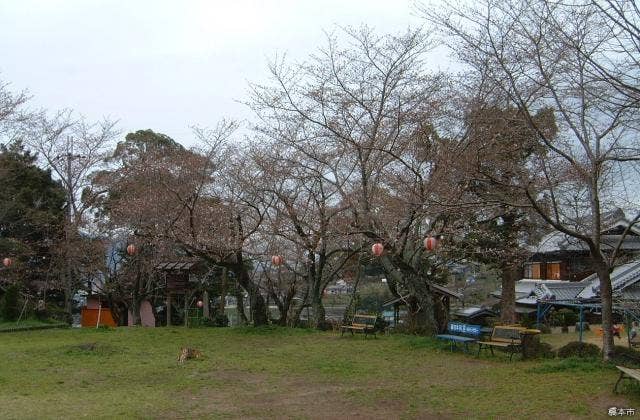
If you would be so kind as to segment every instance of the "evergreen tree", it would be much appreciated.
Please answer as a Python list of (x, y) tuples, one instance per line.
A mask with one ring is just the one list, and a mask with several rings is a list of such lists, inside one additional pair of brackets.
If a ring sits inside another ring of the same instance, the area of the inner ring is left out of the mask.
[(63, 233), (65, 194), (59, 183), (53, 180), (50, 173), (36, 166), (36, 156), (27, 150), (19, 143), (13, 143), (8, 146), (0, 145), (0, 255), (11, 257), (15, 262), (0, 279), (0, 286), (13, 283), (37, 291), (55, 283), (55, 276), (49, 276), (53, 263), (52, 253)]

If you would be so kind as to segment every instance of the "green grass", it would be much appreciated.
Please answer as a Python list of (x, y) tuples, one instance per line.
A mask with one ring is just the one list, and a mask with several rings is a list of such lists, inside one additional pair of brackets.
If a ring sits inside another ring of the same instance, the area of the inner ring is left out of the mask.
[[(484, 418), (503, 417), (528, 418), (545, 415), (553, 417), (604, 417), (608, 407), (640, 407), (638, 386), (627, 386), (622, 395), (613, 395), (612, 389), (617, 377), (616, 370), (598, 361), (558, 360), (509, 362), (505, 354), (475, 356), (448, 352), (448, 344), (424, 338), (408, 336), (388, 336), (364, 340), (361, 336), (341, 338), (337, 335), (298, 329), (268, 328), (187, 329), (179, 328), (119, 328), (115, 329), (50, 330), (2, 334), (0, 338), (0, 402), (3, 418), (60, 418), (64, 417), (117, 418), (235, 418), (239, 417), (306, 418), (330, 417), (391, 418), (458, 417)], [(182, 345), (200, 349), (205, 357), (179, 365), (175, 360)]]
[(28, 319), (23, 319), (18, 322), (14, 321), (5, 321), (0, 319), (0, 332), (7, 331), (13, 331), (33, 329), (43, 327), (49, 327), (55, 325), (64, 325), (58, 321), (52, 320), (41, 320), (30, 318)]

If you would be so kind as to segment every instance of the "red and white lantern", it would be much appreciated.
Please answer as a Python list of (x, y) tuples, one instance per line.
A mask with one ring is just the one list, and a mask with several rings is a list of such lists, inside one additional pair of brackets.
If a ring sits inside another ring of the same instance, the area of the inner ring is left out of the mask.
[(137, 253), (137, 249), (135, 245), (131, 244), (129, 244), (126, 249), (128, 255), (132, 256), (136, 254)]
[(278, 266), (280, 266), (284, 261), (282, 256), (278, 255), (275, 255), (271, 257), (271, 261), (273, 265)]
[(379, 257), (383, 254), (384, 250), (384, 247), (382, 243), (377, 243), (373, 244), (371, 249), (373, 254), (377, 257)]
[(424, 246), (427, 251), (431, 251), (435, 250), (438, 244), (438, 240), (434, 237), (428, 236), (430, 237), (425, 238), (424, 242)]
[(197, 301), (197, 306), (198, 308), (202, 308), (204, 304), (202, 300), (198, 300), (200, 301)]
[(13, 264), (13, 260), (10, 258), (7, 257), (3, 259), (3, 264), (5, 267), (9, 267)]

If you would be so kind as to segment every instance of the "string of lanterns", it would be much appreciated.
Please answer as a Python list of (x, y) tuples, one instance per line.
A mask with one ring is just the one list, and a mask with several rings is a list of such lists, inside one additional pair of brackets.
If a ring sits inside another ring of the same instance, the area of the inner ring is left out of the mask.
[[(424, 239), (424, 248), (428, 251), (434, 251), (438, 247), (441, 237), (428, 236), (428, 237)], [(374, 243), (372, 246), (371, 251), (374, 256), (379, 257), (384, 253), (384, 245), (381, 243)]]

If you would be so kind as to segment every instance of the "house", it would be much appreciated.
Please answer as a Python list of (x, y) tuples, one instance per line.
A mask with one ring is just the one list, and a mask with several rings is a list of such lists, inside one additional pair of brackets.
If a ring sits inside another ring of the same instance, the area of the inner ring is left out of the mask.
[[(590, 262), (589, 250), (583, 242), (559, 232), (552, 232), (542, 238), (539, 244), (530, 248), (532, 255), (523, 268), (523, 279), (580, 281), (593, 273)], [(622, 243), (619, 251), (622, 259), (629, 259), (640, 258), (640, 225), (629, 226), (629, 221), (622, 217), (617, 219), (602, 232), (602, 249), (606, 251), (613, 251), (617, 245), (626, 229), (630, 228)]]
[[(553, 232), (543, 237), (538, 245), (531, 248), (532, 256), (523, 266), (523, 279), (516, 282), (516, 313), (534, 313), (540, 302), (551, 303), (599, 303), (599, 279), (591, 268), (589, 251), (584, 243), (559, 232)], [(619, 249), (621, 261), (631, 261), (615, 268), (611, 274), (614, 299), (640, 303), (640, 226), (636, 225), (629, 226), (631, 222), (620, 216), (602, 232), (603, 238), (602, 248), (606, 251), (615, 249), (626, 230), (627, 234), (621, 244)], [(497, 290), (491, 295), (499, 298), (502, 290)]]

